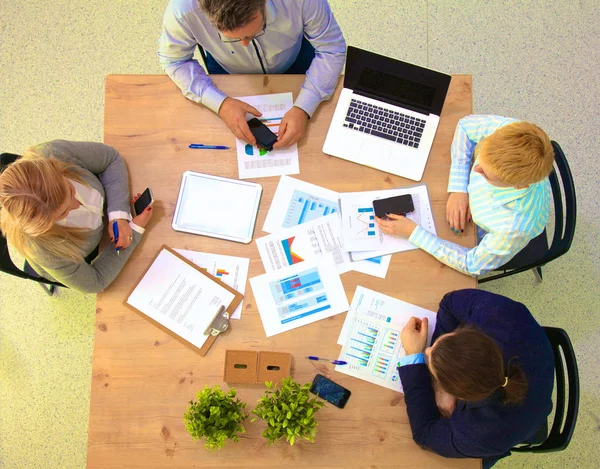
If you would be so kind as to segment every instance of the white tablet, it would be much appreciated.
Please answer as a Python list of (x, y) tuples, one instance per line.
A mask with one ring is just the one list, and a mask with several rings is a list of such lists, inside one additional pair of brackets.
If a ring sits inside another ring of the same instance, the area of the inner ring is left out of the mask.
[(259, 184), (209, 175), (195, 172), (187, 171), (183, 176), (172, 224), (174, 230), (244, 243), (251, 243), (261, 196), (262, 188)]

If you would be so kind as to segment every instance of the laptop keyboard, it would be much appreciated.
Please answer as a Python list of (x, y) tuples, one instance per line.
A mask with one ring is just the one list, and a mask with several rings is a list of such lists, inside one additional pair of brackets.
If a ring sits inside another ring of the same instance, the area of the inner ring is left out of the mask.
[(350, 105), (347, 112), (343, 126), (348, 128), (379, 137), (411, 147), (418, 148), (426, 121), (422, 119), (417, 118), (354, 99), (351, 99)]

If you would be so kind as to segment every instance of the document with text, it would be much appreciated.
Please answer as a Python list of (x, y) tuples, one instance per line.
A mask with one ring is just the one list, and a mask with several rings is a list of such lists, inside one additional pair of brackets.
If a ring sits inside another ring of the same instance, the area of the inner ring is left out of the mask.
[[(288, 174), (296, 174), (300, 173), (299, 164), (299, 157), (297, 144), (281, 149), (276, 149), (269, 151), (236, 139), (236, 146), (238, 161), (238, 167), (239, 179), (266, 177)], [(293, 107), (293, 97), (292, 92), (285, 93), (240, 97), (236, 98), (254, 107), (263, 114), (258, 119), (278, 136), (281, 122), (285, 113)], [(249, 120), (255, 116), (247, 113), (245, 118)]]
[(235, 295), (164, 248), (159, 254), (127, 300), (128, 304), (200, 349), (208, 338), (204, 333), (222, 304), (226, 309), (235, 299)]

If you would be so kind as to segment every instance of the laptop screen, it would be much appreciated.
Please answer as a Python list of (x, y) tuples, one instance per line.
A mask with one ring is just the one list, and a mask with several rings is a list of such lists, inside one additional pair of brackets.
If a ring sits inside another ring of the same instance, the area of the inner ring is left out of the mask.
[(436, 88), (422, 83), (417, 82), (398, 76), (364, 67), (360, 74), (357, 88), (374, 95), (394, 101), (401, 105), (411, 106), (430, 111), (435, 96)]

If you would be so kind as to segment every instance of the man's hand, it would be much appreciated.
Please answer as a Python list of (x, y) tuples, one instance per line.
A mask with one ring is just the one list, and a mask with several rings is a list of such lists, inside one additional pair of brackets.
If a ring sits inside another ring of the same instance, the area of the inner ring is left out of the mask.
[(275, 149), (288, 147), (299, 141), (305, 133), (309, 116), (306, 112), (295, 106), (288, 110), (282, 119), (279, 129), (278, 141), (274, 144), (273, 148)]
[(258, 117), (262, 115), (257, 109), (244, 102), (234, 98), (227, 97), (222, 103), (218, 113), (221, 118), (226, 124), (237, 138), (248, 143), (255, 145), (256, 141), (247, 124), (246, 117), (246, 112)]
[[(132, 230), (127, 219), (117, 219), (109, 222), (108, 225), (108, 231), (111, 242), (115, 243), (116, 248), (125, 249), (130, 245), (133, 239)], [(118, 231), (119, 235), (116, 244), (115, 242), (113, 232), (113, 223), (116, 221), (118, 225)]]
[(410, 355), (424, 352), (426, 346), (428, 335), (428, 319), (426, 318), (420, 319), (412, 316), (401, 333), (401, 339), (402, 345), (407, 355)]
[(449, 193), (446, 210), (446, 218), (451, 228), (456, 234), (464, 232), (467, 223), (471, 221), (471, 215), (469, 207), (469, 197), (468, 193), (456, 192)]
[(387, 217), (391, 220), (384, 220), (376, 216), (375, 219), (383, 233), (393, 235), (401, 236), (408, 239), (412, 234), (417, 225), (415, 222), (403, 216), (394, 214), (387, 214)]

